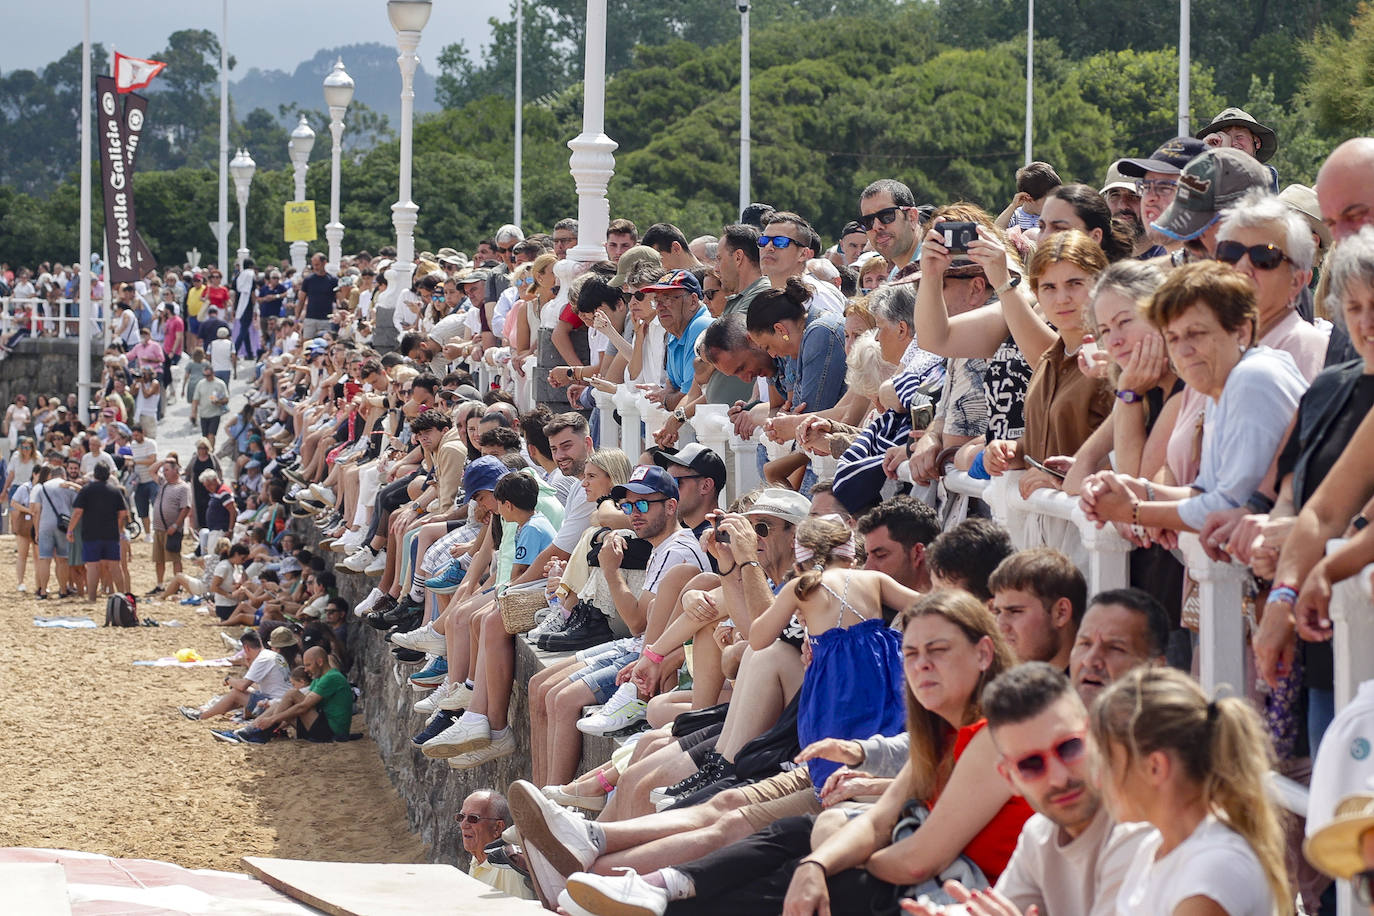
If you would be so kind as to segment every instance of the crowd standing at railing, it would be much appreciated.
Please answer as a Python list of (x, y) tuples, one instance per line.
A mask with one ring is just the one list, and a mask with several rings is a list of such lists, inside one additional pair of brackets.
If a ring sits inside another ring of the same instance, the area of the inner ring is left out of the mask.
[[(514, 826), (481, 850), (481, 874), (516, 869), (528, 893), (568, 913), (760, 912), (1223, 913), (1330, 912), (1336, 896), (1324, 874), (1350, 879), (1361, 903), (1374, 891), (1374, 815), (1357, 683), (1371, 673), (1354, 650), (1368, 625), (1374, 387), (1374, 139), (1353, 139), (1332, 152), (1313, 187), (1277, 187), (1274, 131), (1229, 108), (1199, 133), (1113, 164), (1102, 184), (1067, 183), (1045, 162), (1017, 171), (1017, 196), (999, 216), (964, 201), (923, 205), (895, 178), (856, 189), (857, 214), (828, 249), (802, 213), (755, 203), (717, 234), (689, 240), (676, 225), (611, 222), (603, 263), (570, 265), (576, 219), (535, 235), (504, 225), (472, 250), (421, 252), (410, 289), (392, 289), (394, 251), (344, 257), (334, 274), (318, 253), (305, 274), (253, 264), (152, 275), (115, 293), (97, 415), (83, 430), (70, 399), (16, 399), (3, 421), (13, 452), (5, 488), (21, 545), (36, 544), (41, 598), (55, 557), (62, 592), (98, 589), (76, 562), (127, 564), (128, 546), (81, 557), (56, 534), (63, 517), (100, 497), (80, 481), (114, 469), (155, 549), (159, 599), (184, 592), (251, 636), (234, 642), (249, 670), (223, 700), (183, 715), (242, 722), (211, 732), (225, 742), (262, 743), (287, 731), (319, 741), (347, 739), (354, 626), (386, 630), (399, 668), (419, 692), (415, 746), (480, 782), (486, 765), (528, 748), (532, 769), (507, 792)], [(14, 335), (48, 331), (72, 274), (47, 265), (9, 277)], [(203, 435), (192, 457), (158, 452), (158, 419), (175, 396), (188, 398)], [(579, 773), (583, 734), (617, 736), (613, 758)], [(351, 620), (336, 587), (342, 574), (376, 580)], [(548, 656), (529, 684), (514, 683), (518, 640)], [(515, 735), (510, 708), (517, 687), (529, 696), (530, 734)], [(311, 549), (297, 535), (307, 517), (323, 538)], [(229, 394), (235, 375), (250, 386), (240, 405)], [(181, 569), (193, 545), (204, 576)]]

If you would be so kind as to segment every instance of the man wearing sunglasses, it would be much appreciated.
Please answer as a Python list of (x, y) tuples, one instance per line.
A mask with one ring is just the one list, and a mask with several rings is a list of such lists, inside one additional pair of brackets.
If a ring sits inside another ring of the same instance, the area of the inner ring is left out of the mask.
[(502, 833), (512, 822), (507, 801), (499, 792), (491, 789), (480, 789), (471, 793), (464, 799), (460, 813), (453, 818), (459, 826), (463, 849), (471, 856), (468, 875), (510, 896), (530, 900), (536, 896), (518, 872), (509, 867), (501, 868), (488, 862), (486, 847), (500, 838)]
[[(1115, 824), (1095, 784), (1087, 742), (1088, 712), (1063, 673), (1044, 663), (1026, 663), (1005, 672), (988, 686), (982, 697), (984, 715), (1000, 758), (997, 769), (1014, 790), (1038, 811), (1023, 827), (1015, 852), (993, 890), (975, 898), (955, 883), (956, 898), (968, 898), (961, 911), (979, 916), (1023, 912), (1036, 905), (1041, 913), (1070, 913), (1099, 916), (1116, 912), (1116, 894), (1141, 845), (1155, 833), (1151, 826), (1137, 823)], [(951, 909), (917, 905), (908, 912), (923, 914), (949, 913)]]
[[(710, 563), (691, 529), (684, 527), (677, 516), (679, 488), (673, 476), (657, 465), (640, 465), (635, 468), (626, 484), (614, 487), (611, 494), (636, 536), (652, 544), (642, 591), (638, 595), (631, 591), (619, 571), (626, 548), (626, 539), (620, 534), (610, 534), (605, 539), (599, 555), (599, 560), (618, 614), (632, 633), (643, 633), (650, 606), (668, 572), (677, 567), (691, 567), (697, 572), (711, 569)], [(675, 602), (677, 594), (666, 596)]]
[(795, 213), (778, 210), (767, 217), (758, 240), (761, 269), (774, 289), (785, 290), (787, 279), (799, 276), (812, 292), (812, 302), (826, 309), (842, 311), (846, 302), (834, 285), (820, 281), (806, 271), (807, 261), (815, 256), (820, 248), (820, 239), (807, 220)]
[(894, 265), (893, 277), (901, 275), (906, 267), (918, 263), (917, 254), (921, 232), (921, 223), (914, 196), (908, 186), (893, 179), (880, 179), (867, 186), (861, 194), (859, 225), (867, 234), (867, 240), (877, 252)]

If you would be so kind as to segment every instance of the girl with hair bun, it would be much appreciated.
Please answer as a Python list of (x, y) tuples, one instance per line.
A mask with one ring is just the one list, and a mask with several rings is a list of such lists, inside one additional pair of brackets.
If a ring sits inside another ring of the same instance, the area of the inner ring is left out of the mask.
[(799, 277), (789, 277), (784, 289), (770, 289), (758, 294), (751, 303), (746, 318), (746, 327), (752, 341), (780, 363), (781, 374), (773, 380), (785, 398), (791, 411), (813, 413), (833, 408), (845, 392), (846, 357), (845, 320), (841, 313), (812, 297), (811, 291)]
[(1116, 911), (1124, 916), (1164, 916), (1201, 913), (1234, 916), (1270, 916), (1294, 912), (1294, 897), (1286, 877), (1284, 832), (1278, 811), (1265, 789), (1274, 756), (1260, 718), (1242, 698), (1225, 698), (1209, 702), (1201, 687), (1186, 674), (1170, 668), (1137, 668), (1109, 687), (1095, 702), (1089, 721), (1099, 763), (1099, 777), (1109, 808), (1118, 822), (1147, 821), (1159, 830), (1157, 839), (1143, 844), (1122, 883)]
[[(765, 650), (777, 639), (794, 615), (805, 627), (812, 657), (801, 686), (797, 730), (801, 747), (823, 738), (854, 739), (899, 733), (904, 728), (905, 700), (900, 633), (886, 626), (883, 607), (905, 609), (921, 596), (883, 573), (853, 569), (856, 552), (852, 530), (837, 516), (829, 515), (804, 521), (797, 530), (794, 549), (798, 579), (780, 591), (771, 606), (750, 628), (749, 639), (753, 651)], [(839, 764), (815, 758), (808, 763), (811, 779), (818, 792)]]

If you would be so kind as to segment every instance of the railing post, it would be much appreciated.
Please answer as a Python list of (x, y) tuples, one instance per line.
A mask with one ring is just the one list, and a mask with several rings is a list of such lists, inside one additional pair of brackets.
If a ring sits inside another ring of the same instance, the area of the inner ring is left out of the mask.
[[(1368, 650), (1374, 643), (1374, 614), (1371, 614), (1371, 577), (1374, 573), (1374, 565), (1369, 565), (1356, 575), (1334, 586), (1329, 611), (1332, 624), (1335, 706), (1337, 712), (1354, 700), (1359, 684), (1374, 677), (1374, 657)], [(1327, 548), (1328, 555), (1344, 544), (1344, 540), (1331, 540)]]
[[(644, 437), (641, 450), (649, 448), (655, 444), (654, 435), (662, 426), (670, 414), (660, 406), (650, 401), (644, 393), (638, 392), (636, 397), (639, 413), (644, 423)], [(627, 453), (632, 464), (637, 463), (639, 451), (633, 453)]]
[(641, 419), (639, 411), (637, 392), (632, 385), (626, 384), (619, 387), (612, 397), (613, 402), (621, 417), (620, 433), (621, 437), (621, 448), (633, 464), (642, 449), (640, 442), (641, 428)]
[(621, 441), (621, 434), (619, 425), (615, 419), (615, 403), (611, 394), (598, 389), (592, 388), (593, 399), (600, 416), (599, 427), (599, 447), (612, 447)]
[(761, 483), (757, 460), (758, 432), (746, 439), (732, 432), (729, 438), (729, 444), (731, 455), (731, 465), (734, 472), (730, 478), (729, 500), (732, 502), (741, 496), (758, 488)]
[(1237, 696), (1245, 696), (1244, 654), (1247, 650), (1242, 600), (1242, 584), (1246, 575), (1244, 567), (1231, 563), (1218, 563), (1208, 558), (1196, 534), (1180, 533), (1179, 541), (1190, 575), (1197, 584), (1200, 598), (1199, 629), (1200, 682), (1210, 697), (1221, 685), (1229, 685)]
[(1075, 506), (1073, 520), (1089, 558), (1089, 567), (1087, 571), (1088, 591), (1090, 596), (1103, 591), (1128, 587), (1130, 583), (1130, 552), (1133, 545), (1119, 534), (1111, 524), (1099, 528), (1085, 517), (1080, 509)]
[(522, 411), (530, 411), (536, 408), (536, 383), (534, 375), (538, 370), (538, 360), (537, 355), (530, 355), (523, 358), (521, 365), (523, 369), (523, 377), (517, 387), (517, 400), (520, 401), (523, 394)]

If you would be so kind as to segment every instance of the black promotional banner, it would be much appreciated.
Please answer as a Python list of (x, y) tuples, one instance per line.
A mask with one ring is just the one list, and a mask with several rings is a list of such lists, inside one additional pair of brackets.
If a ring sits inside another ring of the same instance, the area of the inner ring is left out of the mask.
[[(145, 122), (148, 99), (135, 93), (127, 93), (123, 123), (126, 166), (126, 174), (132, 178), (136, 162), (138, 148)], [(155, 261), (151, 252), (142, 239), (140, 234), (135, 230), (133, 234), (135, 261), (135, 267), (140, 277), (155, 266)]]
[(133, 282), (154, 265), (151, 253), (138, 236), (132, 186), (132, 164), (143, 125), (146, 100), (136, 96), (131, 98), (132, 116), (127, 122), (114, 77), (100, 76), (97, 80), (97, 123), (102, 175), (102, 186), (105, 214), (105, 232), (109, 250), (108, 283)]

